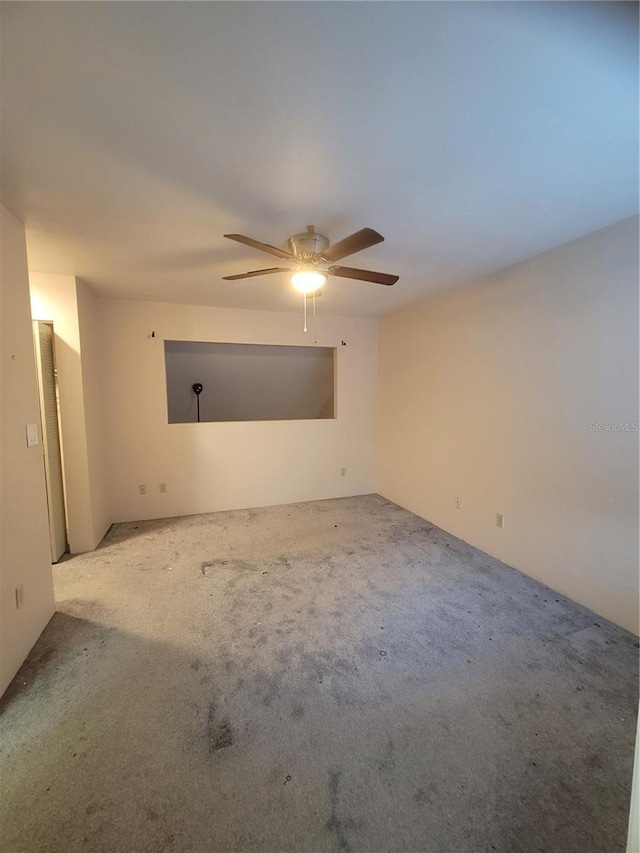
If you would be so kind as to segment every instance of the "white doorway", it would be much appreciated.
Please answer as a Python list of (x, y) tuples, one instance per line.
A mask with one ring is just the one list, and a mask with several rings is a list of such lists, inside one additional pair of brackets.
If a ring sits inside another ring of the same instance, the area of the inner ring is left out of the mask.
[(49, 527), (52, 563), (57, 562), (67, 550), (67, 538), (62, 453), (60, 437), (58, 400), (55, 358), (53, 324), (35, 320), (33, 324), (41, 415), (41, 427), (49, 519)]

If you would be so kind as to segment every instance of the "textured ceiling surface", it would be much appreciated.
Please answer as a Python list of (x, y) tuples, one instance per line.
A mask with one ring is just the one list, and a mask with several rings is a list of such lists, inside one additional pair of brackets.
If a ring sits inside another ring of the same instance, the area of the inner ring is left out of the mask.
[(226, 283), (221, 276), (278, 264), (269, 256), (224, 239), (223, 232), (239, 232), (285, 248), (287, 237), (312, 223), (333, 241), (367, 225), (385, 234), (386, 242), (351, 257), (348, 264), (401, 275), (393, 288), (332, 278), (323, 293), (322, 313), (375, 316), (472, 276), (494, 271), (632, 215), (638, 210), (638, 73), (636, 3), (270, 3), (2, 3), (2, 203), (26, 224), (30, 266), (37, 271), (76, 274), (102, 296), (297, 311), (299, 299), (284, 274)]

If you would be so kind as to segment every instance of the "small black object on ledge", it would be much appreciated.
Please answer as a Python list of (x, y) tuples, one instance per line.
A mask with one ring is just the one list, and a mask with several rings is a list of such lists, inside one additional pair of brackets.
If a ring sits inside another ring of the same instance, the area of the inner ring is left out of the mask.
[(203, 387), (202, 383), (196, 383), (192, 384), (192, 389), (196, 395), (197, 399), (197, 422), (200, 422), (200, 395), (203, 391)]

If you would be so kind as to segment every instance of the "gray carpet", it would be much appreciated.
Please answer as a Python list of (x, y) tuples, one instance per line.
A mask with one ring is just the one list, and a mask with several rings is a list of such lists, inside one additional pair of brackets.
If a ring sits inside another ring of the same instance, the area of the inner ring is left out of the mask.
[(625, 846), (637, 703), (638, 647), (635, 637), (376, 495), (115, 526), (97, 552), (69, 559), (54, 569), (58, 611), (3, 699), (1, 729), (3, 852), (103, 851), (117, 853), (233, 851), (375, 853), (615, 853)]

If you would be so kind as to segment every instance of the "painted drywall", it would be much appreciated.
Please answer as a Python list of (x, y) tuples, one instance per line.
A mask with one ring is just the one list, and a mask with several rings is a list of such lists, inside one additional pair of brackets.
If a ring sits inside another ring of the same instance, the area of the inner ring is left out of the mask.
[(89, 484), (89, 503), (91, 523), (91, 545), (96, 548), (111, 524), (111, 515), (108, 503), (108, 479), (107, 474), (104, 399), (102, 374), (101, 317), (102, 300), (96, 298), (84, 282), (76, 279), (76, 291), (80, 346), (80, 356), (85, 423), (86, 453)]
[[(0, 460), (0, 694), (4, 691), (54, 612), (54, 602), (43, 457), (39, 424), (40, 418), (31, 319), (24, 228), (2, 208), (0, 212), (0, 358), (0, 409), (1, 431)], [(39, 445), (27, 448), (25, 430), (26, 424), (38, 424)], [(16, 606), (16, 589), (19, 585), (24, 589), (24, 603), (19, 610)]]
[[(378, 491), (383, 495), (636, 633), (638, 626), (638, 223), (636, 216), (498, 273), (389, 316), (381, 322), (378, 427)], [(495, 526), (496, 512), (505, 514), (504, 530)]]
[(639, 710), (637, 729), (632, 787), (632, 793), (629, 820), (629, 826), (627, 848), (627, 853), (640, 853), (640, 712)]
[[(377, 363), (377, 320), (320, 316), (318, 320), (318, 346), (337, 348), (337, 418), (327, 420), (168, 424), (164, 355), (164, 339), (245, 343), (310, 345), (314, 338), (303, 332), (301, 315), (114, 300), (103, 300), (101, 311), (110, 504), (113, 521), (172, 516), (368, 493), (374, 490), (374, 446)], [(147, 495), (138, 494), (139, 484), (147, 484)], [(160, 482), (167, 482), (167, 493), (159, 493)]]
[[(197, 420), (199, 406), (200, 421), (284, 420), (333, 417), (334, 375), (334, 349), (316, 346), (308, 347), (180, 341), (165, 341), (165, 355), (169, 422), (174, 423), (189, 423)], [(192, 389), (197, 381), (203, 386), (198, 398)]]

